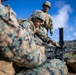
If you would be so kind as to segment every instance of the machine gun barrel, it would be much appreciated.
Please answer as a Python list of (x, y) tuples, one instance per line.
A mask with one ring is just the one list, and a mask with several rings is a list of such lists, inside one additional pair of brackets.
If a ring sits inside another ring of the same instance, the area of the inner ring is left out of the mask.
[(64, 44), (64, 42), (63, 32), (63, 28), (59, 28), (59, 43), (62, 48)]

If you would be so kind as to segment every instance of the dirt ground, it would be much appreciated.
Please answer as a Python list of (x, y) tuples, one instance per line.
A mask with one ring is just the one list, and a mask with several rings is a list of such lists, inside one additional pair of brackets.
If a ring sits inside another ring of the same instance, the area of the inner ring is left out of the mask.
[(70, 59), (72, 60), (68, 60), (67, 67), (68, 67), (68, 71), (69, 71), (68, 75), (76, 75), (76, 59)]

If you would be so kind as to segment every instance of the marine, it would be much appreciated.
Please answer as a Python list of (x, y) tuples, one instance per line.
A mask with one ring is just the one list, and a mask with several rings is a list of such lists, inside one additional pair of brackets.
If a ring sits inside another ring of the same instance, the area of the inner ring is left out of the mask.
[(44, 24), (41, 25), (46, 28), (47, 31), (50, 30), (50, 34), (53, 35), (54, 31), (53, 23), (52, 18), (50, 14), (47, 12), (49, 11), (51, 7), (51, 3), (49, 1), (45, 1), (42, 5), (43, 10), (42, 8), (42, 10), (44, 13), (46, 15)]
[[(11, 21), (10, 19), (9, 21), (10, 15), (9, 16), (8, 12), (5, 6), (1, 5), (0, 6), (0, 49), (2, 53), (1, 53), (4, 57), (8, 59), (12, 62), (18, 65), (19, 68), (23, 67), (28, 68), (28, 70), (24, 70), (18, 73), (15, 74), (18, 75), (31, 75), (29, 74), (34, 75), (67, 75), (67, 68), (66, 66), (61, 60), (57, 59), (47, 60), (46, 56), (45, 55), (45, 47), (43, 46), (38, 45), (35, 43), (34, 36), (32, 30), (30, 33), (30, 29), (27, 28), (26, 30), (25, 27), (28, 27), (26, 26), (32, 24), (28, 21), (23, 22), (23, 25), (20, 26), (18, 23), (16, 27), (14, 24), (14, 21), (18, 21), (16, 19), (16, 17), (11, 18)], [(37, 10), (32, 14), (32, 18), (30, 19), (32, 19), (35, 26), (41, 25), (41, 23), (45, 20), (43, 15), (44, 15), (42, 11), (38, 10)], [(15, 16), (13, 15), (11, 14), (11, 16)], [(13, 19), (15, 20), (12, 21), (12, 19)], [(11, 10), (11, 7), (10, 8)]]

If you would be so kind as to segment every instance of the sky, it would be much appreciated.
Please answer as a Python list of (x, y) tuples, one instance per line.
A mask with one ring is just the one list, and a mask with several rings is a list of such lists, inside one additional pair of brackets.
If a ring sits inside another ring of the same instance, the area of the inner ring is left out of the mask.
[[(59, 28), (63, 28), (61, 27), (65, 28), (63, 29), (64, 33), (63, 31), (64, 37), (64, 41), (67, 41), (76, 40), (76, 0), (47, 0), (47, 1), (51, 2), (51, 7), (49, 11), (48, 12), (52, 17), (54, 28), (54, 33), (52, 37), (48, 31), (48, 36), (54, 40), (58, 42), (59, 40)], [(5, 2), (3, 2), (3, 5), (7, 5), (6, 4), (10, 5), (10, 6), (14, 11), (16, 14), (17, 19), (21, 18), (25, 19), (29, 18), (32, 13), (36, 10), (39, 9), (37, 10), (42, 10), (42, 5), (46, 0), (9, 0)]]

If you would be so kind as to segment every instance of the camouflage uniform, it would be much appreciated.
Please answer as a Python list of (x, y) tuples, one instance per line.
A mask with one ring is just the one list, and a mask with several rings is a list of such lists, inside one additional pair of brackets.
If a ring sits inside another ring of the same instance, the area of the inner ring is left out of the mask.
[[(29, 33), (30, 29), (25, 29), (24, 26), (25, 26), (24, 24), (28, 25), (31, 23), (27, 22), (23, 24), (23, 27), (19, 27), (17, 24), (17, 26), (11, 25), (13, 23), (9, 23), (11, 22), (7, 19), (11, 17), (10, 16), (9, 14), (7, 17), (8, 11), (6, 11), (6, 8), (2, 5), (0, 5), (0, 49), (2, 53), (2, 55), (3, 55), (8, 59), (19, 66), (19, 67), (23, 67), (27, 68), (26, 67), (30, 69), (28, 70), (23, 72), (23, 71), (19, 73), (15, 74), (18, 75), (31, 75), (29, 74), (34, 75), (58, 75), (56, 74), (61, 75), (67, 75), (67, 70), (66, 71), (63, 69), (67, 69), (65, 65), (63, 62), (57, 59), (56, 59), (49, 61), (46, 60), (46, 57), (44, 51), (45, 53), (45, 48), (43, 46), (41, 47), (35, 43), (34, 38), (32, 31), (30, 32)], [(15, 18), (14, 22), (15, 20), (16, 22), (16, 18), (15, 17), (12, 18)], [(12, 13), (11, 15), (13, 16)]]
[(48, 60), (41, 65), (35, 68), (30, 69), (25, 71), (20, 72), (22, 73), (17, 73), (17, 75), (67, 75), (67, 69), (63, 62), (57, 59), (52, 59), (54, 60)]
[[(32, 34), (33, 40), (34, 40), (36, 44), (40, 45), (44, 42), (35, 34), (39, 34), (39, 36), (43, 37), (41, 38), (46, 38), (44, 37), (45, 35), (44, 28), (43, 28), (40, 26), (36, 28), (35, 27), (32, 21), (30, 20), (25, 21), (25, 19), (21, 24), (20, 22), (20, 26), (21, 26), (25, 29), (30, 33), (31, 36)], [(34, 36), (34, 37), (33, 38), (33, 36)]]
[[(8, 27), (8, 24), (4, 22), (3, 21), (5, 20), (1, 20), (0, 31), (0, 36), (1, 34), (0, 39), (0, 43), (1, 41), (0, 46), (0, 47), (3, 53), (5, 53), (5, 55), (13, 61), (22, 66), (29, 67), (29, 68), (32, 67), (37, 66), (44, 62), (46, 59), (44, 54), (44, 50), (43, 52), (40, 47), (35, 44), (35, 42), (34, 42), (32, 37), (31, 34), (28, 33), (27, 30), (20, 28), (16, 28), (10, 25)], [(6, 18), (6, 15), (5, 16)]]

